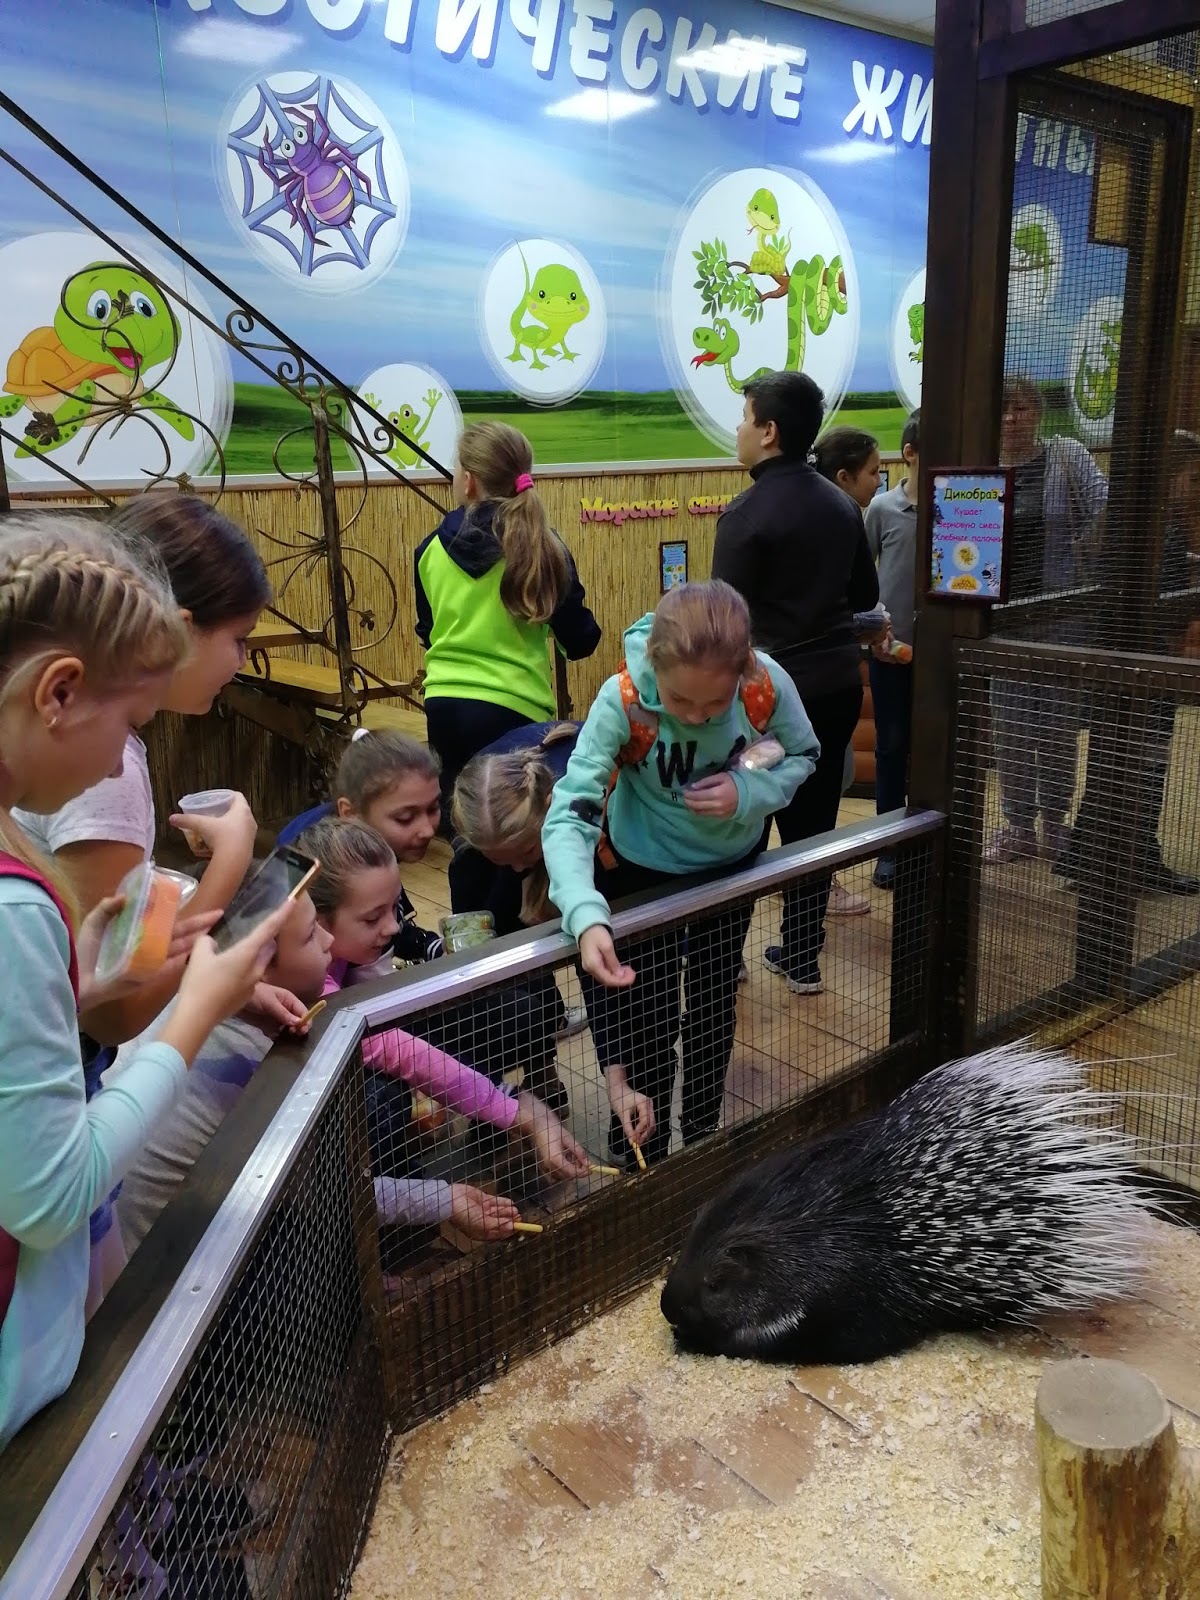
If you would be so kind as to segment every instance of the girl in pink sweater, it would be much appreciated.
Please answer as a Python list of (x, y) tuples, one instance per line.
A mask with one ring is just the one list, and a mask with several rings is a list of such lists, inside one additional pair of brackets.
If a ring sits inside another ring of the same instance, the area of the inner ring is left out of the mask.
[[(529, 1140), (543, 1169), (552, 1179), (578, 1178), (588, 1174), (589, 1158), (548, 1106), (528, 1092), (509, 1093), (480, 1073), (418, 1037), (398, 1028), (365, 1038), (361, 1050), (368, 1070), (368, 1130), (374, 1172), (395, 1177), (418, 1175), (419, 1163), (411, 1135), (411, 1095), (394, 1091), (401, 1084), (417, 1090), (462, 1115), (501, 1130), (519, 1129)], [(324, 990), (327, 995), (342, 989), (349, 970), (369, 968), (384, 957), (398, 929), (395, 908), (399, 898), (400, 870), (392, 849), (376, 830), (356, 820), (330, 817), (311, 825), (296, 841), (296, 848), (320, 861), (322, 869), (310, 888), (320, 922), (332, 938), (332, 959)], [(510, 1202), (497, 1200), (491, 1220), (481, 1218), (477, 1236), (491, 1238), (509, 1235), (517, 1215)]]

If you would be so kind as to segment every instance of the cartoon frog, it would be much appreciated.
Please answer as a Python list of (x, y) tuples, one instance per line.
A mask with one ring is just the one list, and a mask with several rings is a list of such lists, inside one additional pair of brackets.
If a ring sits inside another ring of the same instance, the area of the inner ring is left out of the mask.
[(1073, 391), (1075, 403), (1082, 416), (1092, 422), (1102, 422), (1113, 412), (1116, 402), (1122, 326), (1120, 320), (1105, 320), (1100, 323), (1099, 364), (1093, 365), (1092, 352), (1087, 344), (1081, 353), (1074, 378)]
[[(566, 348), (565, 338), (570, 329), (585, 320), (591, 310), (576, 271), (564, 264), (552, 263), (540, 267), (531, 283), (526, 258), (518, 245), (524, 271), (525, 289), (510, 319), (510, 332), (514, 339), (514, 349), (508, 359), (513, 362), (523, 361), (522, 345), (531, 352), (531, 370), (546, 370), (546, 363), (539, 358), (543, 354), (556, 354), (559, 359), (576, 360), (579, 354)], [(532, 324), (522, 321), (527, 311), (534, 320)]]
[(94, 262), (64, 282), (52, 326), (35, 328), (9, 357), (3, 393), (0, 397), (0, 417), (13, 417), (25, 406), (31, 413), (17, 457), (46, 454), (68, 442), (81, 430), (130, 413), (135, 408), (158, 415), (188, 441), (195, 437), (193, 421), (162, 392), (145, 389), (145, 372), (173, 361), (179, 348), (180, 326), (164, 293), (155, 281), (120, 262)]
[(385, 413), (382, 401), (371, 393), (363, 393), (362, 400), (378, 412), (385, 415), (393, 428), (407, 437), (394, 437), (386, 452), (387, 456), (401, 466), (411, 468), (421, 465), (424, 459), (412, 447), (413, 443), (425, 449), (429, 426), (435, 409), (442, 397), (439, 389), (431, 387), (424, 397), (424, 405), (428, 408), (423, 419), (412, 405), (405, 401), (398, 409)]

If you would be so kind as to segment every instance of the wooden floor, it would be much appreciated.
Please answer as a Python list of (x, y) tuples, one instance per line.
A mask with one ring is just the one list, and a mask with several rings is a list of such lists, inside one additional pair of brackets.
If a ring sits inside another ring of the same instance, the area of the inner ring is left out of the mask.
[(416, 1594), (527, 1600), (660, 1595), (685, 1600), (761, 1597), (783, 1600), (1035, 1600), (1039, 1593), (1039, 1525), (1033, 1421), (1036, 1386), (1045, 1362), (1074, 1353), (1117, 1357), (1149, 1372), (1170, 1399), (1183, 1442), (1200, 1443), (1200, 1236), (1162, 1224), (1144, 1297), (1107, 1315), (1060, 1321), (1039, 1334), (946, 1339), (868, 1368), (797, 1370), (677, 1356), (652, 1290), (490, 1386), (476, 1398), (403, 1439), (390, 1466), (352, 1593), (355, 1600)]

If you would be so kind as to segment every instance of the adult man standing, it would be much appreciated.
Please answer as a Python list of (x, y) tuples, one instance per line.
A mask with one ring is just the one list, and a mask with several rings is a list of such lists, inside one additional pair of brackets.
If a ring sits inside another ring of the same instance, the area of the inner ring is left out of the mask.
[[(754, 482), (728, 506), (717, 525), (712, 574), (740, 590), (750, 609), (755, 644), (779, 662), (795, 681), (822, 749), (815, 771), (775, 820), (784, 844), (811, 837), (837, 826), (845, 756), (862, 709), (861, 649), (853, 624), (854, 613), (873, 609), (879, 600), (878, 580), (859, 509), (849, 497), (810, 466), (808, 458), (824, 419), (824, 395), (813, 380), (800, 372), (771, 372), (746, 384), (743, 419), (737, 431), (737, 455)], [(781, 942), (763, 952), (766, 967), (783, 975), (794, 994), (817, 994), (823, 989), (819, 961), (830, 882), (828, 877), (785, 893)]]

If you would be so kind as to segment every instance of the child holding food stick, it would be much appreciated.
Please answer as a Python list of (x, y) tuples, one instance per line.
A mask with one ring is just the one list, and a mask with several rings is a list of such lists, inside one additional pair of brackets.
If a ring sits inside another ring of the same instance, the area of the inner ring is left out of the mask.
[[(670, 1147), (669, 1115), (681, 1024), (679, 993), (683, 938), (686, 942), (682, 1133), (686, 1145), (716, 1130), (735, 1026), (738, 977), (753, 906), (745, 903), (639, 939), (618, 953), (611, 932), (609, 901), (707, 869), (734, 872), (752, 862), (765, 846), (769, 821), (813, 770), (820, 750), (793, 683), (770, 658), (752, 649), (747, 605), (729, 584), (716, 580), (677, 586), (625, 634), (625, 669), (601, 686), (564, 775), (554, 788), (541, 838), (552, 898), (562, 913), (563, 927), (578, 940), (589, 1023), (612, 1109), (611, 1144), (615, 1159), (626, 1160), (638, 1144), (647, 1160), (659, 1160)], [(776, 745), (765, 766), (751, 759), (750, 748), (769, 739)]]

